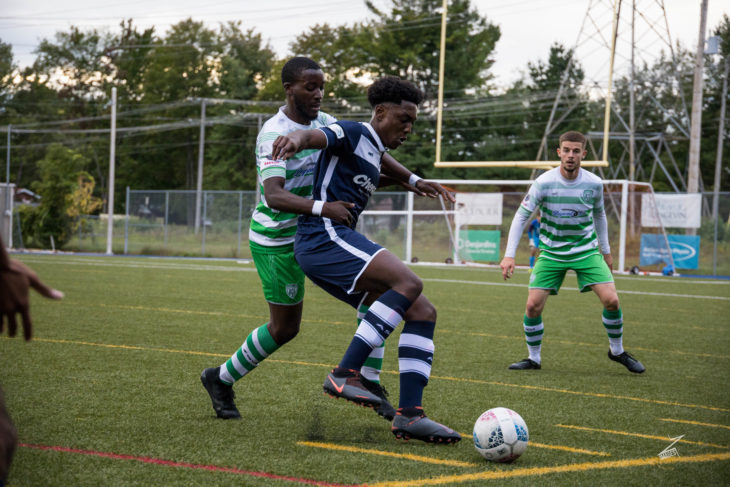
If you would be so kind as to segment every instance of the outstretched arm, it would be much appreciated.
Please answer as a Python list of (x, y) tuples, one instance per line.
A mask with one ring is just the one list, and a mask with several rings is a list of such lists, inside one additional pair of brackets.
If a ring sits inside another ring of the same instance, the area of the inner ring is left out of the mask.
[(302, 150), (307, 149), (322, 149), (327, 147), (327, 138), (323, 131), (316, 129), (310, 130), (297, 130), (285, 135), (278, 136), (273, 143), (272, 148), (272, 159), (277, 160), (285, 160)]
[(32, 323), (29, 310), (29, 289), (33, 288), (42, 296), (52, 299), (60, 299), (64, 296), (62, 292), (49, 287), (40, 280), (35, 272), (19, 261), (9, 258), (4, 244), (0, 238), (0, 332), (2, 334), (6, 318), (8, 323), (8, 335), (13, 338), (17, 332), (16, 313), (21, 313), (24, 336), (26, 340), (30, 340), (32, 336)]
[(417, 176), (401, 164), (389, 154), (385, 153), (382, 157), (381, 162), (381, 172), (396, 181), (402, 186), (410, 191), (412, 191), (420, 196), (427, 196), (431, 198), (435, 198), (441, 195), (444, 199), (453, 203), (455, 199), (451, 194), (437, 182), (425, 180)]

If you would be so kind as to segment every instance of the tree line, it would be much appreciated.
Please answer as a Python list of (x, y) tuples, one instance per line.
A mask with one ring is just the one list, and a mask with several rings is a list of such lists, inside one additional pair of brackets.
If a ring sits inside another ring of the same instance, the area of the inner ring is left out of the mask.
[[(387, 11), (366, 0), (372, 19), (336, 27), (322, 22), (297, 36), (281, 59), (255, 29), (244, 30), (238, 20), (211, 27), (189, 17), (162, 33), (153, 28), (141, 29), (130, 19), (122, 21), (114, 32), (73, 27), (39, 43), (34, 64), (20, 69), (13, 60), (12, 45), (0, 41), (0, 128), (11, 126), (11, 180), (20, 187), (49, 191), (49, 178), (61, 178), (65, 192), (78, 193), (53, 203), (80, 201), (98, 212), (107, 194), (110, 94), (114, 86), (118, 94), (116, 189), (194, 189), (196, 181), (201, 109), (205, 102), (204, 190), (253, 190), (256, 183), (254, 147), (259, 125), (276, 111), (284, 99), (279, 75), (282, 64), (292, 55), (306, 55), (321, 63), (327, 81), (322, 109), (340, 118), (367, 120), (371, 112), (366, 99), (367, 80), (391, 73), (413, 81), (425, 91), (427, 99), (410, 140), (393, 154), (422, 176), (434, 178), (505, 179), (528, 177), (524, 169), (434, 169), (441, 0), (393, 0)], [(446, 46), (441, 160), (534, 160), (538, 155), (544, 130), (565, 74), (559, 109), (570, 109), (567, 116), (557, 121), (549, 147), (551, 157), (556, 135), (565, 130), (602, 131), (604, 100), (589, 95), (584, 71), (570, 48), (557, 44), (543, 46), (545, 59), (528, 63), (521, 78), (506, 87), (494, 86), (491, 57), (501, 38), (500, 28), (465, 0), (454, 0), (449, 3)], [(636, 111), (644, 122), (638, 133), (663, 133), (671, 142), (672, 154), (662, 153), (666, 163), (686, 175), (689, 141), (680, 128), (690, 125), (683, 112), (684, 95), (692, 92), (693, 52), (678, 44), (673, 60), (666, 53), (652, 64), (636, 66)], [(701, 175), (706, 190), (712, 188), (722, 81), (722, 58), (706, 56)], [(615, 111), (628, 119), (629, 73), (615, 74)], [(725, 58), (730, 50), (730, 20), (726, 15), (712, 31), (722, 37), (721, 52)], [(654, 174), (655, 191), (673, 189), (665, 173)], [(625, 145), (613, 141), (608, 150), (613, 162), (625, 156)], [(722, 174), (724, 189), (730, 181), (727, 168)], [(119, 212), (124, 202), (117, 199)]]

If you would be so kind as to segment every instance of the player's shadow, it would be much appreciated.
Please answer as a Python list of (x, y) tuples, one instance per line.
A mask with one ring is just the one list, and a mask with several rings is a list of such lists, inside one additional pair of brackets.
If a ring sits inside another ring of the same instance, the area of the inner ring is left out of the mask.
[[(340, 423), (334, 423), (330, 421), (329, 425), (323, 420), (321, 406), (315, 406), (311, 411), (305, 434), (306, 441), (341, 443), (341, 442), (352, 443), (368, 443), (366, 444), (378, 443), (382, 441), (383, 431), (389, 431), (385, 422), (381, 419), (383, 428), (377, 428), (376, 425), (368, 426), (350, 424), (342, 417), (344, 422)], [(363, 414), (368, 412), (364, 407)], [(335, 413), (332, 417), (339, 417)]]

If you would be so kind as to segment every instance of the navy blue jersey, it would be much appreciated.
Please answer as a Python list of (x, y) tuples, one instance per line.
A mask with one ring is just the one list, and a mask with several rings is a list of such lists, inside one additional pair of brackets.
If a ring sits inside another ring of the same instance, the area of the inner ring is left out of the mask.
[[(359, 216), (366, 206), (370, 197), (377, 187), (379, 182), (381, 158), (386, 149), (376, 132), (369, 123), (346, 121), (340, 121), (319, 129), (327, 136), (327, 147), (321, 151), (316, 167), (313, 194), (313, 199), (330, 202), (339, 201), (349, 202), (355, 205), (350, 211), (353, 216), (352, 229), (356, 226)], [(321, 224), (321, 217), (302, 215), (299, 219), (299, 225), (317, 223)]]

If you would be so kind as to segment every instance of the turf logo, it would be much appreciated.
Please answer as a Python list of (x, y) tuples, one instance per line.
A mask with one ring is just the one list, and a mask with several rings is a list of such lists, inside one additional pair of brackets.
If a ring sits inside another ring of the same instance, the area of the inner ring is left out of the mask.
[(669, 458), (675, 456), (680, 456), (677, 450), (677, 448), (672, 446), (682, 439), (685, 436), (683, 435), (673, 438), (669, 439), (673, 442), (657, 455), (662, 459)]

